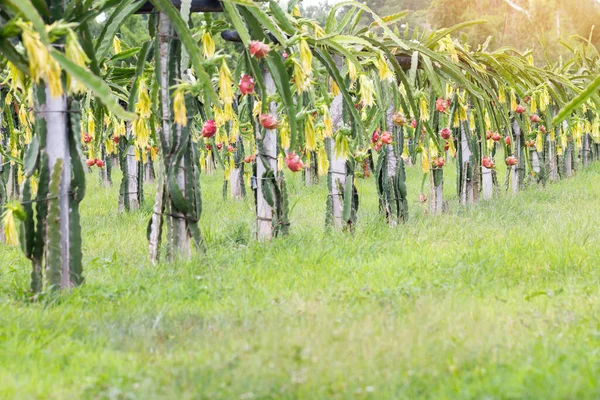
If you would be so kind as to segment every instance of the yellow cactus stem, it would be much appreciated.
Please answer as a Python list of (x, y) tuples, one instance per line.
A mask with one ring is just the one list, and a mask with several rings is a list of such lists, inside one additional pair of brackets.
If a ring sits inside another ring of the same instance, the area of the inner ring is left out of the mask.
[[(66, 39), (65, 54), (67, 58), (77, 65), (85, 69), (90, 62), (90, 60), (82, 48), (75, 33), (72, 29), (69, 29)], [(67, 78), (67, 86), (70, 94), (74, 94), (85, 93), (87, 89), (81, 82), (69, 75)]]
[(308, 115), (304, 125), (305, 141), (305, 146), (307, 151), (312, 151), (316, 150), (316, 135), (314, 125), (314, 119), (312, 115)]
[(358, 70), (355, 64), (350, 60), (348, 60), (348, 75), (351, 81), (355, 83), (358, 78)]
[(217, 126), (219, 127), (225, 125), (227, 121), (227, 118), (224, 110), (215, 106), (213, 108), (214, 120)]
[(277, 167), (279, 171), (282, 171), (284, 169), (285, 165), (285, 160), (283, 155), (281, 154), (279, 154), (277, 158)]
[(159, 149), (158, 146), (152, 146), (150, 149), (150, 160), (154, 162), (156, 159), (157, 158)]
[(14, 64), (9, 61), (7, 64), (8, 70), (8, 74), (6, 79), (3, 84), (10, 82), (10, 91), (15, 92), (18, 90), (23, 90), (25, 86), (24, 83), (25, 79), (24, 75)]
[(230, 104), (225, 104), (223, 112), (225, 120), (230, 121), (232, 121), (235, 117), (235, 112), (234, 112), (232, 103), (228, 103)]
[(429, 161), (428, 156), (426, 151), (422, 152), (422, 171), (424, 174), (428, 173), (429, 169)]
[(151, 116), (151, 102), (148, 94), (148, 90), (145, 79), (141, 79), (138, 90), (138, 98), (137, 102), (135, 106), (135, 112), (143, 118), (146, 119)]
[(16, 202), (12, 202), (5, 205), (5, 210), (2, 217), (2, 223), (4, 230), (6, 244), (10, 246), (15, 246), (19, 244), (19, 241), (15, 217), (23, 221), (25, 217), (25, 213), (20, 203)]
[(147, 147), (149, 142), (149, 134), (150, 134), (145, 118), (139, 117), (132, 123), (132, 132), (136, 139), (136, 145), (143, 148)]
[(17, 182), (19, 186), (23, 184), (25, 178), (24, 171), (21, 169), (19, 169), (17, 175)]
[(312, 52), (306, 40), (302, 38), (299, 42), (299, 50), (302, 67), (306, 75), (310, 76), (312, 72)]
[(315, 38), (322, 38), (326, 36), (326, 32), (323, 29), (319, 24), (315, 22), (313, 25), (314, 32), (315, 36)]
[(467, 120), (467, 118), (468, 104), (460, 104), (460, 121), (463, 122)]
[(254, 117), (257, 118), (258, 118), (261, 113), (262, 105), (262, 101), (256, 101), (252, 112)]
[(173, 106), (174, 112), (174, 120), (176, 124), (182, 127), (187, 126), (187, 109), (185, 103), (185, 96), (184, 91), (181, 87), (175, 91), (174, 96)]
[(200, 157), (199, 163), (202, 171), (206, 170), (206, 158), (203, 153)]
[(108, 153), (110, 154), (113, 153), (114, 143), (111, 139), (107, 139), (104, 141), (104, 145), (107, 152)]
[(41, 42), (39, 34), (33, 30), (30, 23), (20, 21), (16, 23), (22, 30), (22, 42), (27, 54), (29, 60), (30, 74), (32, 81), (36, 83), (42, 80), (49, 86), (51, 97), (56, 97), (60, 96), (64, 93), (61, 78), (62, 71), (57, 61), (52, 58), (46, 46)]
[(134, 148), (135, 159), (138, 163), (141, 159), (141, 156), (140, 147), (136, 146)]
[(429, 146), (428, 151), (429, 149), (429, 155), (431, 159), (436, 158), (440, 156), (436, 146), (435, 147), (435, 142), (431, 139), (429, 139)]
[(239, 126), (239, 122), (238, 118), (234, 114), (231, 120), (231, 127), (229, 132), (230, 138), (230, 142), (233, 143), (237, 142), (239, 135), (239, 130), (240, 130)]
[(5, 100), (5, 105), (10, 105), (12, 103), (13, 99), (12, 93), (10, 92), (6, 95)]
[(511, 110), (515, 110), (516, 106), (517, 108), (516, 93), (514, 89), (511, 89), (510, 98), (511, 106)]
[(230, 161), (225, 163), (224, 178), (227, 181), (231, 180), (230, 179), (230, 174), (231, 170), (235, 168), (234, 163), (232, 158), (231, 158), (228, 160)]
[(141, 153), (141, 160), (143, 164), (147, 164), (148, 158), (148, 152), (146, 150), (142, 150)]
[(451, 37), (450, 35), (447, 35), (444, 40), (444, 46), (446, 50), (449, 54), (453, 62), (458, 63), (459, 61), (458, 53), (457, 52)]
[(459, 113), (458, 111), (453, 114), (453, 128), (459, 128), (460, 126), (460, 111)]
[(309, 86), (309, 82), (303, 68), (297, 60), (293, 58), (293, 82), (296, 89), (298, 93), (302, 93), (307, 90), (308, 86)]
[(597, 142), (600, 141), (600, 121), (598, 117), (596, 117), (592, 126), (591, 133), (592, 136)]
[(403, 147), (402, 158), (407, 159), (408, 159), (410, 155), (409, 153), (408, 146), (405, 141), (405, 143)]
[(469, 128), (471, 132), (474, 132), (476, 127), (475, 116), (474, 118), (474, 113), (472, 110), (469, 114)]
[(423, 121), (427, 121), (429, 118), (429, 106), (427, 101), (424, 95), (423, 94), (420, 98), (419, 106), (420, 112), (420, 120)]
[(544, 88), (540, 94), (540, 102), (539, 106), (541, 111), (544, 112), (546, 111), (547, 107), (550, 103), (550, 99), (549, 92)]
[(364, 74), (360, 74), (359, 78), (360, 82), (360, 97), (365, 107), (373, 107), (375, 100), (375, 92), (373, 83), (369, 77)]
[(540, 133), (538, 133), (536, 139), (536, 150), (541, 153), (543, 150), (544, 146), (543, 135)]
[(531, 96), (530, 108), (530, 112), (534, 114), (537, 113), (537, 108), (538, 110), (537, 103), (536, 93)]
[(39, 185), (38, 183), (39, 183), (37, 178), (35, 175), (30, 177), (31, 192), (34, 197), (37, 194)]
[(225, 60), (223, 60), (219, 72), (219, 98), (225, 105), (233, 103), (233, 91), (232, 86), (233, 84), (230, 70)]
[(491, 129), (491, 119), (489, 113), (487, 109), (485, 109), (484, 112), (484, 124), (486, 131), (492, 130)]
[(403, 83), (401, 83), (400, 85), (399, 83), (398, 89), (401, 95), (405, 97), (407, 96), (406, 88), (405, 87)]
[(454, 157), (456, 156), (456, 153), (457, 151), (453, 140), (450, 140), (449, 143), (449, 148), (448, 150), (451, 156)]
[(331, 92), (333, 96), (334, 97), (335, 97), (340, 94), (340, 89), (336, 82), (335, 82), (332, 77), (331, 84)]
[(498, 92), (498, 101), (501, 103), (505, 103), (506, 101), (506, 96), (505, 91), (503, 87), (504, 86), (499, 85)]
[(530, 66), (534, 66), (534, 59), (532, 54), (529, 54), (526, 58), (527, 61)]
[(95, 136), (96, 127), (95, 123), (95, 119), (92, 110), (88, 110), (87, 117), (87, 134), (93, 139)]
[(560, 138), (561, 140), (561, 144), (560, 142), (561, 148), (566, 149), (568, 145), (568, 138), (566, 134), (562, 133), (561, 134)]
[(299, 8), (297, 5), (295, 5), (292, 10), (292, 16), (296, 17), (300, 17), (302, 16)]
[(215, 52), (215, 43), (209, 31), (204, 31), (203, 35), (202, 36), (202, 41), (204, 56), (208, 59), (213, 57)]
[(395, 79), (395, 75), (391, 69), (390, 68), (387, 61), (384, 57), (383, 54), (380, 54), (377, 59), (377, 66), (379, 74), (379, 77), (381, 81), (392, 81)]
[(450, 83), (446, 83), (445, 89), (446, 95), (446, 99), (450, 99), (452, 98), (454, 93), (454, 89), (453, 87)]
[(324, 137), (332, 137), (333, 135), (333, 122), (331, 114), (328, 107), (324, 105), (321, 107), (323, 115), (324, 132)]
[(549, 135), (551, 141), (555, 141), (555, 130), (552, 128), (548, 131)]
[(289, 125), (286, 118), (282, 122), (279, 130), (281, 145), (283, 149), (289, 150), (291, 137)]
[(122, 48), (120, 39), (115, 35), (113, 39), (112, 48), (113, 46), (113, 54), (118, 54), (122, 52)]
[(335, 136), (335, 141), (334, 150), (338, 158), (343, 159), (347, 159), (349, 152), (349, 144), (348, 137), (344, 133), (340, 131)]
[(220, 127), (219, 127), (215, 136), (215, 142), (218, 143), (222, 143), (225, 145), (229, 144), (229, 139), (227, 133)]
[(318, 176), (322, 176), (328, 173), (329, 167), (329, 161), (327, 155), (326, 150), (324, 146), (320, 146), (317, 152), (317, 156)]
[(126, 134), (126, 130), (125, 125), (123, 121), (113, 116), (112, 121), (113, 128), (113, 132), (114, 136), (118, 137), (125, 136)]

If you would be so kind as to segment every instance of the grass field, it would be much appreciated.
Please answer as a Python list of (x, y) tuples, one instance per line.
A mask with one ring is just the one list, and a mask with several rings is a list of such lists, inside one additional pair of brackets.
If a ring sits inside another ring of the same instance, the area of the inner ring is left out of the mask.
[[(305, 189), (300, 176), (290, 177), (292, 235), (265, 245), (252, 241), (253, 209), (251, 202), (222, 201), (221, 174), (203, 178), (204, 212), (201, 222), (209, 251), (187, 263), (152, 266), (147, 262), (145, 232), (150, 213), (151, 185), (143, 211), (129, 215), (117, 215), (117, 188), (101, 189), (94, 174), (82, 209), (86, 284), (72, 292), (28, 303), (29, 265), (17, 248), (0, 247), (0, 399), (327, 399), (331, 398), (410, 399), (418, 398), (463, 399), (583, 399), (600, 397), (600, 200), (600, 165), (547, 188), (533, 187), (515, 196), (506, 195), (464, 211), (454, 204), (449, 214), (437, 219), (426, 215), (417, 203), (421, 181), (419, 168), (409, 168), (410, 222), (392, 230), (379, 218), (374, 180), (360, 181), (361, 206), (356, 234), (324, 233), (326, 182)], [(447, 195), (456, 204), (452, 167), (448, 167)]]

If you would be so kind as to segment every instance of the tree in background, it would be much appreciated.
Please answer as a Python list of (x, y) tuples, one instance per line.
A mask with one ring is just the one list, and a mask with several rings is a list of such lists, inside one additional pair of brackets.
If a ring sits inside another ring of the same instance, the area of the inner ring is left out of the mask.
[[(566, 0), (433, 0), (427, 13), (429, 23), (433, 29), (447, 27), (463, 22), (479, 19), (487, 20), (486, 24), (469, 27), (465, 31), (468, 35), (470, 44), (482, 43), (491, 35), (490, 49), (507, 46), (523, 50), (532, 48), (542, 60), (545, 56), (552, 60), (556, 60), (568, 51), (560, 46), (545, 47), (543, 43), (557, 42), (561, 39), (567, 41), (574, 35), (588, 37), (594, 24), (600, 21), (600, 3), (596, 0), (579, 0), (575, 2)], [(597, 37), (593, 42), (597, 47), (600, 41)]]

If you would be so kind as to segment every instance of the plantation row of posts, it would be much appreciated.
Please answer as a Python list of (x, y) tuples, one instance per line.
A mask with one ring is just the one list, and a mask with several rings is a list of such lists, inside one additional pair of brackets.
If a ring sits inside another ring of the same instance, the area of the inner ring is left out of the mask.
[[(307, 185), (326, 175), (326, 226), (349, 231), (356, 227), (359, 204), (356, 180), (374, 174), (381, 211), (391, 225), (399, 225), (409, 218), (405, 165), (414, 165), (430, 178), (430, 194), (420, 194), (434, 216), (443, 213), (444, 170), (450, 157), (457, 159), (457, 191), (463, 206), (491, 198), (502, 188), (516, 192), (529, 183), (545, 184), (572, 175), (580, 161), (584, 167), (600, 156), (599, 81), (600, 61), (585, 42), (573, 50), (573, 59), (564, 64), (536, 66), (530, 54), (505, 49), (494, 52), (469, 50), (451, 36), (461, 25), (433, 33), (394, 29), (404, 13), (381, 18), (360, 3), (346, 2), (333, 8), (324, 28), (300, 15), (293, 0), (285, 10), (274, 1), (262, 8), (250, 1), (183, 0), (59, 1), (8, 0), (0, 4), (5, 34), (0, 40), (2, 63), (0, 94), (1, 112), (0, 195), (6, 243), (19, 243), (32, 265), (32, 292), (76, 286), (83, 282), (79, 205), (85, 196), (87, 171), (99, 168), (102, 182), (112, 184), (112, 168), (121, 168), (119, 212), (134, 212), (144, 201), (143, 182), (152, 180), (157, 186), (152, 216), (147, 229), (150, 260), (190, 258), (194, 246), (201, 249), (202, 175), (224, 170), (224, 194), (236, 199), (255, 194), (257, 240), (266, 241), (290, 231), (285, 171), (302, 172)], [(134, 14), (147, 14), (150, 39), (140, 47), (130, 47), (115, 36), (121, 26)], [(107, 16), (99, 37), (91, 38), (89, 22), (101, 15)], [(506, 163), (506, 177), (497, 176), (496, 163)], [(223, 47), (236, 49), (232, 54), (217, 48), (215, 37)], [(361, 23), (365, 14), (373, 18), (370, 27)]]

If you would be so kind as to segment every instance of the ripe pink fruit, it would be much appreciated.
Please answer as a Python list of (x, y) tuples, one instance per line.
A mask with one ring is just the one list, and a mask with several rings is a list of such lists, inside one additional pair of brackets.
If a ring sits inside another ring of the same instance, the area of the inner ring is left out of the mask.
[(443, 98), (439, 98), (436, 102), (436, 107), (437, 111), (442, 113), (446, 111), (448, 107), (448, 103)]
[(231, 153), (232, 152), (235, 150), (233, 146), (229, 145), (228, 144), (227, 151)]
[(371, 142), (374, 144), (378, 142), (380, 137), (379, 133), (379, 129), (378, 129), (372, 133)]
[(294, 153), (289, 153), (286, 157), (286, 163), (289, 169), (293, 172), (297, 172), (301, 170), (304, 166), (299, 156)]
[(417, 125), (417, 121), (416, 120), (412, 120), (411, 123), (412, 128), (415, 129), (416, 129)]
[(382, 143), (387, 144), (391, 144), (393, 140), (392, 136), (389, 132), (385, 131), (381, 134), (381, 139)]
[(518, 159), (514, 156), (510, 156), (506, 158), (505, 161), (508, 166), (512, 166), (517, 165), (518, 161)]
[(95, 159), (95, 163), (97, 167), (102, 168), (104, 167), (104, 162), (101, 160), (97, 159), (96, 161)]
[(116, 144), (118, 144), (120, 139), (118, 136), (114, 136), (113, 138), (113, 142)]
[(530, 117), (530, 121), (534, 123), (539, 123), (541, 121), (540, 117), (536, 114), (531, 114)]
[(269, 45), (259, 41), (254, 40), (252, 41), (251, 41), (249, 46), (250, 54), (255, 57), (258, 58), (264, 58), (271, 50), (269, 46)]
[(85, 134), (83, 137), (84, 143), (90, 143), (92, 139), (90, 135), (89, 134)]
[(212, 148), (213, 147), (209, 144), (208, 143), (205, 147), (207, 151), (210, 151)]
[(485, 155), (482, 159), (482, 164), (485, 168), (490, 169), (494, 168), (495, 166), (494, 162), (488, 157), (486, 156)]
[(445, 159), (443, 157), (439, 157), (433, 161), (433, 165), (434, 165), (438, 168), (442, 168), (445, 164)]
[(451, 135), (451, 133), (450, 129), (446, 128), (443, 128), (440, 132), (440, 137), (441, 135), (442, 139), (446, 140), (450, 139)]
[(253, 94), (254, 92), (255, 85), (254, 80), (251, 76), (244, 74), (241, 78), (239, 84), (240, 91), (242, 95), (246, 95)]
[(511, 138), (510, 136), (506, 136), (504, 140), (507, 146), (510, 146), (512, 142)]
[(202, 131), (202, 137), (205, 138), (210, 138), (216, 134), (217, 128), (216, 124), (214, 120), (207, 120), (204, 125)]
[(495, 142), (499, 142), (502, 138), (500, 134), (496, 132), (492, 134), (491, 139)]
[(450, 143), (447, 141), (446, 140), (444, 147), (444, 151), (448, 151), (450, 146)]
[(540, 132), (543, 134), (546, 134), (547, 132), (546, 127), (542, 125), (540, 125), (539, 130), (540, 128)]
[(261, 114), (259, 118), (259, 121), (262, 127), (266, 129), (271, 130), (277, 129), (278, 125), (278, 123), (277, 119), (273, 116), (269, 114)]
[(522, 114), (526, 111), (525, 107), (521, 105), (517, 105), (515, 109), (515, 112), (518, 114)]
[(96, 160), (94, 159), (88, 159), (87, 161), (86, 159), (86, 164), (88, 167), (92, 167), (93, 166), (96, 164)]
[(256, 157), (256, 155), (249, 155), (244, 158), (244, 162), (247, 163), (251, 163), (255, 161)]

